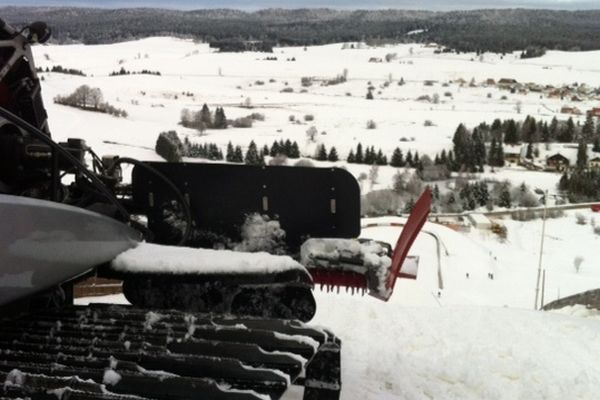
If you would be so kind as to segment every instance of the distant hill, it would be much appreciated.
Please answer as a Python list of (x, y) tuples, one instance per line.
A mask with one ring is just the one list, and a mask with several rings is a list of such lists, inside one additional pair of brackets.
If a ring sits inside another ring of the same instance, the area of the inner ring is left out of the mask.
[[(228, 40), (262, 40), (281, 45), (307, 45), (364, 40), (374, 42), (433, 41), (460, 51), (483, 51), (508, 52), (534, 46), (564, 50), (585, 50), (600, 49), (600, 10), (568, 11), (513, 9), (439, 12), (408, 10), (272, 9), (250, 12), (228, 9), (212, 9), (188, 11), (143, 8), (114, 10), (109, 9), (38, 7), (2, 7), (0, 16), (8, 22), (18, 26), (36, 20), (44, 20), (53, 28), (55, 42), (108, 43), (158, 35), (170, 35), (191, 37), (210, 42)], [(408, 32), (421, 29), (425, 32), (408, 36)]]

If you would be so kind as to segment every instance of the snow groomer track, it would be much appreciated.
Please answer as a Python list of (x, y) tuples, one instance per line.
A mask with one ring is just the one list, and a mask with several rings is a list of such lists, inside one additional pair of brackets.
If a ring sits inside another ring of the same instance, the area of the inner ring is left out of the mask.
[(217, 317), (173, 311), (152, 312), (142, 309), (124, 306), (92, 305), (88, 307), (72, 307), (9, 320), (0, 320), (0, 383), (0, 400), (20, 398), (61, 400), (72, 399), (200, 399), (279, 399), (291, 384), (304, 386), (304, 399), (339, 399), (340, 383), (340, 341), (328, 331), (309, 327), (296, 321)]

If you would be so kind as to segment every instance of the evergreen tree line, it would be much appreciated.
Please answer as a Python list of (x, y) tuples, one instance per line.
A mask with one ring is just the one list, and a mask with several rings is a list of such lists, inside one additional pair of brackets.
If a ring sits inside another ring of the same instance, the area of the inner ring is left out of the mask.
[(133, 75), (139, 74), (152, 75), (161, 76), (161, 74), (159, 71), (155, 71), (144, 69), (143, 69), (139, 71), (131, 71), (127, 70), (123, 67), (118, 71), (114, 71), (110, 73), (109, 72), (109, 76), (115, 76), (128, 75), (135, 74)]
[(336, 149), (333, 145), (328, 153), (325, 144), (321, 144), (317, 149), (316, 156), (315, 154), (315, 159), (319, 161), (330, 161), (334, 162), (339, 160), (339, 157)]
[(288, 140), (275, 141), (272, 147), (266, 145), (260, 150), (254, 141), (250, 142), (245, 153), (239, 145), (234, 146), (232, 142), (228, 142), (226, 149), (225, 156), (217, 143), (192, 143), (186, 136), (182, 141), (179, 137), (176, 131), (160, 132), (155, 149), (157, 153), (170, 162), (179, 162), (184, 157), (199, 158), (217, 161), (225, 160), (229, 162), (242, 163), (250, 165), (265, 165), (264, 158), (268, 156), (275, 157), (284, 155), (289, 158), (300, 158), (299, 148), (297, 142)]
[(300, 158), (300, 152), (298, 144), (296, 141), (292, 142), (288, 139), (286, 140), (274, 141), (272, 145), (268, 150), (265, 154), (274, 157), (278, 156), (283, 155), (289, 158), (295, 159)]
[(553, 142), (571, 143), (576, 141), (584, 144), (593, 143), (593, 151), (600, 152), (600, 123), (594, 121), (591, 115), (587, 117), (585, 123), (580, 126), (570, 118), (565, 121), (559, 121), (555, 116), (550, 123), (543, 121), (538, 121), (533, 117), (527, 116), (523, 122), (519, 123), (512, 119), (501, 120), (496, 118), (491, 124), (481, 123), (470, 132), (462, 122), (457, 128), (453, 137), (454, 160), (446, 165), (453, 171), (468, 171), (473, 172), (482, 171), (485, 164), (500, 167), (504, 165), (504, 145), (516, 145), (527, 142), (526, 158), (532, 159), (538, 155), (538, 149), (532, 144), (540, 142), (548, 143)]
[(410, 150), (406, 153), (406, 157), (400, 148), (396, 147), (392, 154), (390, 161), (390, 165), (398, 168), (405, 167), (416, 168), (418, 169), (422, 167), (420, 157), (418, 151), (415, 151), (414, 155)]
[(71, 68), (65, 68), (60, 65), (56, 65), (51, 68), (47, 67), (44, 69), (40, 67), (36, 67), (36, 72), (50, 72), (66, 74), (81, 76), (86, 76), (86, 74), (82, 71), (77, 69)]
[(214, 114), (206, 104), (204, 104), (201, 110), (196, 112), (192, 111), (186, 108), (181, 111), (180, 124), (185, 127), (195, 129), (202, 131), (206, 129), (225, 129), (228, 127), (228, 123), (223, 107), (217, 107)]
[[(458, 51), (501, 52), (520, 51), (530, 46), (551, 49), (574, 50), (600, 49), (597, 33), (600, 25), (600, 10), (588, 10), (577, 12), (549, 10), (475, 10), (455, 12), (437, 12), (406, 10), (341, 10), (329, 9), (307, 10), (288, 10), (274, 9), (251, 12), (209, 9), (188, 11), (140, 9), (115, 10), (95, 8), (4, 7), (2, 11), (3, 20), (22, 26), (23, 21), (45, 20), (54, 32), (54, 40), (61, 42), (79, 41), (87, 44), (108, 43), (150, 36), (169, 35), (192, 37), (209, 42), (217, 42), (219, 47), (234, 46), (234, 50), (245, 49), (245, 40), (254, 39), (262, 41), (254, 46), (289, 45), (303, 45), (363, 41), (376, 44), (406, 41), (436, 42)], [(408, 37), (405, 33), (426, 27), (422, 33)]]
[[(578, 146), (576, 163), (573, 171), (564, 173), (559, 182), (559, 189), (566, 192), (571, 202), (592, 201), (600, 200), (600, 168), (588, 168), (588, 162), (587, 145), (581, 141)], [(597, 151), (595, 142), (593, 151)]]
[(570, 143), (582, 141), (589, 144), (594, 143), (598, 143), (600, 149), (600, 122), (589, 114), (583, 124), (575, 123), (571, 116), (566, 120), (559, 120), (555, 117), (549, 122), (540, 120), (538, 122), (534, 117), (527, 115), (524, 121), (518, 123), (513, 119), (508, 119), (504, 120), (496, 119), (490, 124), (483, 122), (476, 126), (485, 143), (489, 143), (493, 138), (498, 142), (502, 141), (504, 144), (515, 145), (522, 143), (552, 143), (556, 142), (563, 143)]
[(569, 173), (565, 172), (559, 182), (559, 189), (567, 193), (570, 202), (594, 201), (600, 200), (600, 170), (596, 168), (592, 169), (582, 169), (576, 168), (573, 172)]
[(374, 165), (387, 165), (388, 161), (387, 156), (384, 155), (381, 149), (375, 150), (374, 146), (366, 147), (363, 151), (363, 147), (362, 143), (358, 143), (356, 149), (357, 150), (351, 149), (347, 157), (347, 162), (350, 163)]
[(187, 137), (184, 138), (183, 156), (194, 158), (200, 158), (212, 160), (219, 161), (224, 159), (223, 153), (220, 149), (218, 145), (214, 143), (204, 143), (200, 144), (196, 143), (191, 143)]

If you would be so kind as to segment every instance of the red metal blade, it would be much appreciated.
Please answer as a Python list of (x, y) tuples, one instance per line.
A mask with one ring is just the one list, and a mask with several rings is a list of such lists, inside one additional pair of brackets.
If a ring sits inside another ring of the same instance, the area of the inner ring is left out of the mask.
[(426, 189), (415, 204), (406, 224), (403, 229), (397, 242), (392, 255), (392, 261), (386, 287), (389, 289), (389, 297), (382, 299), (387, 301), (392, 294), (395, 284), (397, 278), (400, 274), (401, 267), (404, 262), (413, 243), (427, 219), (431, 208), (432, 196), (430, 189)]

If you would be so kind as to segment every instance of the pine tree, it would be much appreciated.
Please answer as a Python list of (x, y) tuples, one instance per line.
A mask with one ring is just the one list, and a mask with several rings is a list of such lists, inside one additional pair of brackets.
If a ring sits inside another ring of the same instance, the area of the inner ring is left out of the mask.
[(474, 129), (472, 136), (472, 140), (473, 154), (471, 158), (473, 164), (471, 167), (473, 170), (473, 167), (478, 166), (478, 168), (481, 172), (483, 170), (483, 166), (486, 161), (486, 151), (485, 144), (481, 135), (478, 129)]
[(366, 164), (371, 165), (374, 163), (375, 163), (375, 155), (376, 157), (375, 151), (373, 146), (369, 147), (367, 147), (365, 151), (364, 161), (362, 161)]
[(459, 169), (472, 165), (472, 141), (470, 136), (464, 124), (461, 123), (457, 128), (453, 137), (454, 152), (455, 156), (456, 163)]
[(411, 197), (406, 203), (404, 208), (403, 211), (404, 213), (408, 214), (412, 213), (413, 210), (415, 206), (415, 200)]
[(326, 148), (324, 144), (321, 144), (318, 149), (317, 151), (316, 158), (319, 161), (326, 161), (327, 159), (327, 152)]
[(525, 158), (529, 159), (533, 159), (533, 145), (530, 141), (530, 143), (528, 143), (526, 153)]
[(554, 141), (558, 138), (559, 130), (559, 126), (558, 121), (556, 117), (552, 117), (554, 118), (552, 119), (549, 127), (550, 141)]
[(241, 146), (239, 146), (239, 145), (235, 147), (234, 156), (233, 162), (243, 163), (244, 161), (243, 152)]
[(268, 145), (265, 144), (261, 152), (261, 156), (269, 156), (270, 154), (270, 150), (268, 146)]
[(407, 152), (406, 159), (406, 165), (410, 167), (414, 167), (413, 155), (412, 154), (410, 150)]
[(284, 143), (283, 149), (283, 153), (287, 156), (289, 157), (292, 151), (292, 144), (290, 140), (288, 138)]
[(272, 157), (276, 157), (281, 151), (279, 144), (277, 141), (274, 141), (271, 147), (269, 155)]
[(368, 90), (366, 97), (367, 100), (373, 100), (374, 98), (374, 97), (371, 90)]
[(295, 141), (294, 141), (291, 146), (291, 148), (289, 154), (289, 158), (291, 158), (295, 159), (300, 158), (300, 153), (298, 143)]
[(519, 139), (518, 135), (517, 126), (513, 118), (508, 121), (505, 133), (504, 139), (504, 143), (507, 144), (512, 145), (516, 145), (519, 143)]
[(585, 122), (582, 128), (582, 132), (583, 140), (587, 143), (591, 141), (594, 134), (594, 122), (591, 115), (592, 114), (588, 114)]
[(531, 143), (535, 141), (535, 139), (537, 128), (536, 122), (535, 118), (531, 117), (528, 115), (522, 125), (521, 130), (521, 136), (524, 141)]
[(232, 141), (228, 142), (226, 152), (226, 161), (230, 162), (234, 162), (235, 161), (235, 157), (234, 148), (231, 142)]
[(477, 200), (480, 206), (484, 206), (488, 203), (489, 197), (489, 193), (486, 182), (480, 181), (477, 188)]
[(375, 161), (376, 164), (379, 165), (387, 165), (387, 158), (383, 153), (381, 149), (379, 149), (376, 156)]
[(213, 127), (213, 128), (218, 129), (226, 129), (227, 127), (227, 122), (223, 107), (217, 107), (214, 118)]
[(346, 159), (347, 163), (355, 163), (355, 158), (354, 151), (351, 149)]
[(494, 138), (499, 139), (501, 138), (502, 127), (502, 123), (500, 119), (495, 119), (492, 124), (491, 127), (491, 132)]
[(200, 122), (202, 122), (206, 128), (211, 128), (212, 126), (212, 117), (211, 112), (209, 108), (205, 102), (199, 114)]
[(506, 164), (505, 163), (503, 145), (502, 141), (499, 141), (498, 144), (497, 149), (497, 153), (496, 158), (495, 156), (497, 162), (497, 166), (502, 167)]
[(447, 165), (449, 170), (451, 170), (455, 169), (455, 165), (456, 163), (455, 161), (453, 152), (451, 150), (448, 152)]
[(261, 158), (259, 155), (257, 147), (254, 141), (251, 141), (250, 143), (244, 159), (245, 164), (250, 165), (262, 165)]
[(593, 146), (592, 151), (597, 153), (600, 152), (600, 137), (597, 135), (596, 135), (593, 142)]
[(578, 147), (577, 153), (576, 168), (580, 170), (583, 170), (587, 168), (588, 159), (587, 154), (587, 146), (586, 144), (583, 140), (579, 142)]
[(355, 162), (358, 164), (362, 164), (364, 160), (362, 144), (360, 142), (357, 146), (356, 152), (355, 155)]
[(509, 189), (509, 186), (505, 183), (502, 187), (500, 194), (499, 199), (498, 205), (501, 207), (510, 208), (511, 206), (511, 197)]
[(497, 153), (497, 146), (498, 148), (497, 142), (495, 137), (492, 137), (492, 139), (490, 145), (488, 156), (488, 164), (491, 166), (497, 166), (497, 159), (496, 161)]
[(437, 184), (435, 184), (432, 191), (432, 195), (434, 199), (439, 200), (440, 196), (440, 193), (439, 188)]
[(339, 158), (335, 146), (332, 146), (327, 157), (328, 161), (335, 162), (339, 160)]
[(404, 158), (402, 152), (400, 148), (396, 147), (393, 152), (391, 160), (390, 165), (397, 168), (405, 166), (404, 165)]
[(446, 165), (448, 161), (446, 151), (444, 148), (441, 152), (440, 157), (440, 164), (445, 165)]
[(567, 143), (573, 142), (575, 134), (575, 125), (571, 116), (567, 121), (566, 125), (560, 128), (559, 134), (558, 135), (558, 139), (560, 142)]
[(547, 122), (544, 122), (541, 132), (542, 132), (542, 141), (546, 143), (549, 143), (551, 139), (550, 130), (549, 126), (548, 126)]

